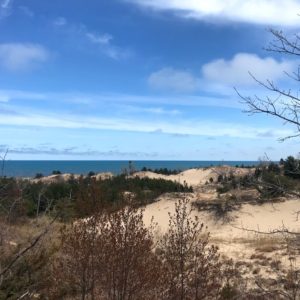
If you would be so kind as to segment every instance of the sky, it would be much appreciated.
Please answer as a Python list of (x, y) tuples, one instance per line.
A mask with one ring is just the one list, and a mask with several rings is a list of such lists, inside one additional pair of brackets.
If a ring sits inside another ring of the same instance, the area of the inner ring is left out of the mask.
[(286, 74), (297, 70), (299, 62), (294, 58), (264, 50), (273, 39), (269, 28), (284, 30), (287, 34), (297, 33), (300, 25), (300, 0), (150, 0), (0, 0), (0, 153), (8, 149), (8, 159), (31, 160), (49, 159), (58, 160), (255, 160), (267, 156), (274, 161), (289, 155), (299, 155), (299, 140), (294, 138), (280, 143), (280, 138), (296, 133), (294, 128), (266, 115), (250, 115), (245, 112), (247, 108), (235, 90), (246, 96), (268, 96), (268, 92), (260, 87), (249, 74), (253, 74), (258, 80), (273, 80), (279, 87), (298, 89)]

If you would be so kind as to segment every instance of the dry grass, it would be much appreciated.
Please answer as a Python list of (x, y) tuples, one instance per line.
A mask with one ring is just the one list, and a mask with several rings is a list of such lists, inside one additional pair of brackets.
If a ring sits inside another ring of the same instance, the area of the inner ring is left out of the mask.
[(269, 253), (277, 251), (282, 250), (287, 247), (286, 246), (286, 241), (283, 236), (273, 234), (275, 235), (256, 234), (253, 238), (246, 238), (238, 239), (238, 241), (242, 244), (247, 244), (257, 252), (265, 253)]

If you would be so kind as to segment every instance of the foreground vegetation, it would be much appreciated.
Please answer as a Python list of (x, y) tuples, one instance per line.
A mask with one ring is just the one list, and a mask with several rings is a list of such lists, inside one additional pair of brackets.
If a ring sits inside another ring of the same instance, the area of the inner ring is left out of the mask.
[[(245, 268), (255, 277), (260, 263), (268, 264), (267, 257), (262, 254), (252, 254), (252, 263), (229, 260), (221, 256), (218, 248), (211, 243), (209, 232), (197, 217), (192, 217), (189, 202), (184, 198), (185, 193), (192, 192), (192, 188), (168, 180), (143, 178), (122, 175), (98, 181), (89, 176), (58, 183), (47, 183), (37, 180), (27, 181), (10, 178), (1, 178), (0, 195), (0, 299), (110, 299), (114, 300), (147, 299), (300, 299), (300, 285), (298, 270), (292, 262), (289, 270), (285, 271), (281, 269), (279, 260), (271, 261), (272, 272), (276, 275), (276, 279), (269, 280), (269, 275), (257, 276), (254, 284), (249, 284), (244, 272)], [(261, 199), (268, 201), (277, 194), (270, 193), (270, 183), (285, 180), (290, 183), (284, 186), (285, 193), (297, 193), (299, 179), (294, 177), (299, 165), (299, 160), (288, 158), (279, 164), (262, 164), (249, 175), (240, 178), (230, 175), (220, 174), (215, 185), (220, 195), (229, 193), (222, 190), (248, 189), (256, 187)], [(143, 221), (143, 206), (152, 202), (161, 194), (170, 193), (184, 193), (175, 205), (175, 213), (169, 216), (168, 232), (162, 234), (158, 234), (155, 223), (147, 227)], [(269, 251), (279, 246), (272, 243), (257, 247)], [(222, 203), (219, 209), (229, 210), (219, 198), (219, 202), (213, 200), (210, 205)], [(247, 201), (241, 198), (233, 201)]]

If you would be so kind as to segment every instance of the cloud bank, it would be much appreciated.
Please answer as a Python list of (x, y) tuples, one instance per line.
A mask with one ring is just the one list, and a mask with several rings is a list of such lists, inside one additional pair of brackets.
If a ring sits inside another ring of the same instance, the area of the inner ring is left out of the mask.
[(208, 20), (212, 22), (216, 22), (221, 20), (251, 23), (263, 25), (296, 26), (300, 24), (299, 11), (300, 13), (300, 2), (296, 0), (215, 0), (134, 0), (124, 0), (126, 1), (157, 10), (166, 11), (172, 11), (183, 17), (202, 20)]
[(287, 129), (275, 129), (267, 127), (244, 126), (239, 123), (226, 122), (220, 121), (214, 121), (184, 120), (186, 119), (167, 120), (154, 122), (150, 120), (97, 116), (88, 116), (64, 114), (49, 114), (49, 112), (37, 111), (34, 113), (28, 113), (22, 109), (22, 115), (3, 113), (0, 112), (0, 125), (7, 126), (17, 126), (38, 128), (55, 128), (78, 129), (97, 129), (121, 131), (138, 132), (149, 133), (158, 132), (166, 134), (171, 134), (218, 137), (225, 136), (235, 138), (249, 138), (254, 139), (258, 138), (275, 137), (279, 138), (294, 134), (293, 130)]
[(140, 151), (132, 152), (128, 152), (116, 150), (101, 151), (94, 149), (82, 149), (82, 150), (77, 147), (58, 148), (52, 147), (39, 146), (35, 147), (28, 146), (18, 147), (14, 147), (10, 148), (9, 145), (0, 145), (0, 152), (4, 152), (8, 149), (8, 154), (37, 155), (43, 155), (66, 156), (80, 156), (78, 157), (87, 156), (91, 156), (114, 157), (151, 157), (153, 158), (157, 156), (157, 152), (138, 152)]

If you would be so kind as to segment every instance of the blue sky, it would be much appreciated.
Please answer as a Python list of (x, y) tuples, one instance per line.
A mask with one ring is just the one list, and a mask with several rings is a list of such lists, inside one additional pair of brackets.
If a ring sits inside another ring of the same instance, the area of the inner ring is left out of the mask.
[(9, 159), (83, 159), (166, 160), (255, 160), (266, 154), (272, 159), (299, 154), (299, 142), (295, 139), (280, 143), (277, 139), (294, 133), (295, 129), (272, 118), (260, 115), (250, 116), (243, 112), (246, 108), (234, 90), (234, 86), (245, 95), (268, 95), (249, 77), (249, 71), (261, 80), (271, 79), (282, 88), (290, 87), (291, 82), (284, 72), (292, 72), (298, 68), (298, 62), (291, 57), (282, 57), (263, 49), (272, 39), (268, 28), (284, 29), (287, 33), (297, 32), (300, 24), (300, 0), (256, 0), (197, 0), (71, 0), (0, 0), (0, 152), (9, 149)]

